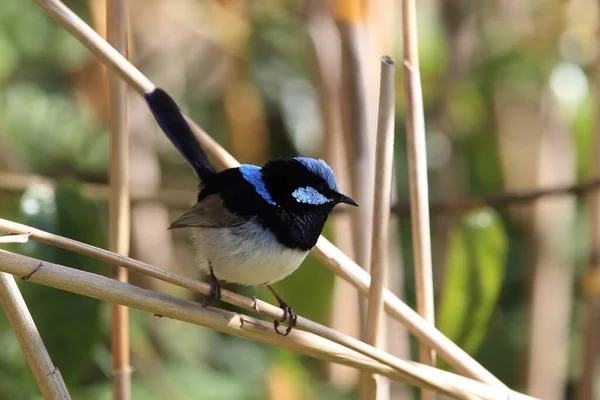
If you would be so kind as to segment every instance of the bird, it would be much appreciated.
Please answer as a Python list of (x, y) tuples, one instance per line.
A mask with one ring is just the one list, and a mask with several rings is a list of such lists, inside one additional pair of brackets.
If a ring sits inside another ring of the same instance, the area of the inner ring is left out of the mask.
[[(195, 205), (174, 221), (168, 229), (190, 229), (198, 268), (209, 276), (210, 291), (203, 306), (207, 306), (221, 297), (220, 281), (249, 286), (264, 285), (271, 291), (283, 312), (281, 320), (274, 320), (274, 331), (285, 336), (296, 326), (297, 314), (273, 288), (272, 284), (286, 278), (298, 268), (319, 238), (329, 214), (337, 204), (343, 203), (353, 206), (359, 206), (352, 198), (340, 192), (334, 173), (324, 160), (305, 157), (281, 158), (271, 160), (262, 166), (245, 164), (217, 172), (193, 134), (178, 105), (163, 89), (157, 88), (143, 95), (158, 125), (190, 166), (199, 180), (199, 189)], [(288, 323), (285, 332), (279, 330), (280, 322)]]

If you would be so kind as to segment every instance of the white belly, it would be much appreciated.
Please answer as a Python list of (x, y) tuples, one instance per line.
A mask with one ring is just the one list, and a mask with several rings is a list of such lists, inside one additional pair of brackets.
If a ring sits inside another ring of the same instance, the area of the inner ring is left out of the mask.
[(290, 249), (278, 243), (274, 235), (255, 221), (251, 220), (247, 223), (238, 227), (226, 228), (192, 228), (192, 236), (196, 250), (196, 256), (202, 270), (208, 273), (208, 260), (212, 263), (213, 270), (217, 279), (244, 285), (253, 285), (270, 284), (283, 279), (295, 271), (307, 255), (308, 251)]

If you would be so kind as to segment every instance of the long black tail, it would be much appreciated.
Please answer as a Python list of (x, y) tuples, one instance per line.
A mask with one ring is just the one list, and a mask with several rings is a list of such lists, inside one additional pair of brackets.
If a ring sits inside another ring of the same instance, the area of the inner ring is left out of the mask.
[(205, 152), (201, 147), (192, 132), (175, 101), (162, 89), (156, 88), (156, 90), (143, 94), (157, 122), (163, 131), (187, 162), (193, 169), (196, 175), (203, 181), (216, 174), (215, 168), (211, 165)]

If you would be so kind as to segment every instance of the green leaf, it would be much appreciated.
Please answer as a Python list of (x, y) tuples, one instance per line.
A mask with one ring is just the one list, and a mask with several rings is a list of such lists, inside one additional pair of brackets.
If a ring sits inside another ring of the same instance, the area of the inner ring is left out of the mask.
[(466, 215), (457, 228), (451, 233), (445, 280), (438, 313), (438, 328), (447, 336), (470, 354), (474, 354), (478, 349), (486, 333), (489, 321), (496, 306), (504, 278), (507, 249), (507, 238), (499, 216), (492, 210), (487, 208), (473, 211)]

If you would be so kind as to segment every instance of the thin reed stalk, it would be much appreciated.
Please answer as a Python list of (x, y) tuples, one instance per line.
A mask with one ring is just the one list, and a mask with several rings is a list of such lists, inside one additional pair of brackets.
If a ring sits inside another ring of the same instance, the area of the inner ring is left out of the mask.
[(67, 400), (71, 398), (60, 372), (54, 365), (51, 359), (13, 276), (6, 273), (0, 273), (0, 302), (22, 349), (44, 399), (50, 400)]
[[(109, 250), (126, 256), (129, 252), (130, 234), (130, 204), (128, 184), (128, 173), (129, 139), (127, 121), (127, 87), (115, 72), (109, 71), (109, 85), (108, 89), (109, 103), (110, 154), (109, 177), (110, 185), (109, 208)], [(124, 306), (113, 303), (111, 307), (111, 347), (113, 374), (112, 386), (113, 390), (113, 400), (127, 400), (131, 398), (131, 377), (128, 310)], [(124, 0), (108, 0), (106, 4), (107, 36), (108, 42), (118, 51), (122, 54), (127, 54), (127, 8)], [(127, 269), (113, 264), (111, 274), (113, 279), (123, 282), (128, 282)]]
[[(372, 214), (373, 157), (371, 141), (369, 137), (369, 129), (366, 100), (367, 90), (366, 83), (367, 73), (364, 48), (365, 41), (364, 24), (366, 13), (366, 8), (364, 2), (357, 0), (335, 0), (334, 5), (334, 15), (340, 38), (341, 61), (340, 104), (342, 133), (345, 150), (347, 173), (350, 182), (350, 194), (361, 206), (350, 210), (352, 229), (351, 229), (353, 252), (353, 257), (361, 267), (367, 268), (370, 264), (370, 249)], [(366, 336), (366, 303), (361, 299), (359, 303), (359, 313), (361, 333), (361, 340)]]
[[(460, 373), (487, 383), (501, 386), (505, 385), (442, 333), (425, 320), (390, 291), (385, 288), (384, 293), (384, 301), (386, 313), (406, 327), (409, 332), (428, 345), (437, 350), (444, 359)], [(337, 275), (351, 283), (364, 296), (368, 296), (370, 285), (370, 275), (351, 260), (325, 238), (321, 237), (317, 247), (313, 251), (315, 256), (324, 263)]]
[[(193, 203), (193, 199), (198, 193), (192, 190), (172, 189), (161, 189), (155, 193), (130, 193), (130, 201), (135, 202), (156, 201), (175, 208), (187, 210)], [(53, 188), (56, 187), (57, 182), (50, 178), (38, 175), (8, 172), (0, 172), (0, 190), (22, 192), (33, 185), (46, 185)], [(110, 194), (109, 186), (104, 184), (88, 183), (81, 184), (81, 192), (87, 197), (94, 200), (105, 200), (109, 198)]]
[[(318, 94), (324, 141), (324, 157), (335, 173), (339, 188), (344, 193), (351, 193), (350, 180), (341, 125), (341, 95), (340, 90), (341, 56), (339, 35), (330, 9), (330, 5), (320, 0), (309, 0), (306, 4), (304, 17), (307, 31), (310, 37), (312, 46), (311, 63), (313, 76)], [(328, 325), (332, 328), (354, 337), (359, 337), (360, 323), (359, 302), (361, 298), (353, 287), (342, 279), (335, 277)], [(332, 227), (336, 245), (353, 258), (351, 215), (345, 211), (341, 218), (332, 218)], [(344, 391), (352, 390), (358, 382), (357, 370), (334, 364), (328, 364), (328, 377), (334, 386)]]
[[(334, 4), (334, 14), (340, 38), (341, 62), (341, 75), (340, 98), (343, 143), (345, 147), (346, 166), (350, 184), (350, 194), (361, 206), (350, 210), (351, 235), (353, 251), (352, 256), (362, 268), (370, 267), (371, 248), (370, 244), (372, 227), (373, 159), (367, 112), (367, 70), (366, 65), (364, 21), (366, 16), (366, 3), (359, 0), (336, 0)], [(367, 332), (367, 304), (361, 297), (358, 302), (359, 322), (359, 332), (361, 340), (365, 340)], [(360, 400), (369, 400), (367, 393), (367, 376), (362, 374), (358, 383), (358, 392)]]
[[(600, 195), (596, 190), (588, 194), (587, 198), (589, 221), (589, 264), (584, 279), (585, 315), (585, 328), (584, 339), (582, 348), (583, 370), (577, 386), (577, 400), (592, 400), (594, 396), (594, 386), (599, 345), (598, 346), (600, 310), (599, 304), (600, 300)], [(600, 176), (600, 53), (597, 52), (594, 67), (594, 83), (596, 98), (595, 131), (594, 146), (593, 150), (594, 162), (593, 166), (594, 176)], [(595, 40), (596, 49), (600, 49), (600, 24), (597, 25)], [(600, 1), (596, 1), (596, 13), (600, 16)]]
[(0, 243), (26, 243), (29, 239), (30, 234), (6, 234), (8, 235), (4, 235), (0, 236)]
[[(135, 271), (205, 295), (209, 293), (210, 285), (159, 268), (155, 266), (99, 248), (13, 222), (0, 219), (0, 229), (15, 232), (28, 232), (31, 238), (45, 243), (91, 257), (107, 263), (116, 264), (126, 267)], [(403, 371), (402, 361), (382, 351), (341, 333), (299, 316), (295, 328), (307, 331), (350, 348), (385, 364), (401, 372)], [(283, 312), (280, 308), (259, 300), (251, 299), (223, 289), (222, 294), (222, 300), (228, 303), (272, 319), (281, 319)], [(368, 284), (363, 291), (363, 295), (368, 293)], [(368, 276), (365, 270), (360, 271)]]
[[(589, 196), (596, 192), (600, 189), (600, 179), (595, 178), (590, 181), (576, 184), (558, 185), (546, 188), (516, 190), (498, 194), (493, 194), (452, 199), (432, 200), (429, 204), (429, 210), (432, 216), (443, 216), (449, 214), (464, 213), (476, 208), (487, 207), (501, 207), (531, 203), (543, 198), (549, 198), (565, 196)], [(192, 205), (196, 192), (183, 189), (167, 189), (163, 188), (156, 193), (131, 193), (131, 202), (157, 201), (174, 208), (187, 209)], [(53, 179), (38, 175), (8, 172), (0, 172), (0, 190), (22, 192), (32, 185), (37, 184), (45, 184), (51, 187), (55, 187), (56, 183)], [(82, 192), (88, 197), (95, 200), (106, 200), (109, 196), (109, 189), (107, 185), (91, 183), (82, 183)], [(402, 200), (392, 203), (391, 208), (391, 213), (399, 215), (410, 215), (410, 202)], [(333, 209), (332, 215), (336, 217), (347, 212), (347, 208)]]
[[(416, 17), (416, 6), (414, 0), (402, 0), (403, 42), (404, 46), (405, 88), (407, 109), (406, 122), (407, 154), (408, 158), (409, 186), (411, 205), (411, 221), (415, 274), (415, 281), (417, 312), (426, 320), (434, 326), (434, 302), (431, 251), (427, 170), (424, 115), (419, 68)], [(425, 343), (420, 343), (419, 350), (419, 360), (426, 365), (435, 365), (435, 351)], [(422, 399), (432, 398), (431, 394), (424, 391), (420, 394)]]
[[(385, 313), (383, 296), (384, 290), (387, 285), (389, 262), (388, 256), (389, 250), (389, 231), (390, 209), (393, 169), (394, 143), (395, 91), (394, 82), (395, 60), (385, 55), (381, 60), (381, 70), (378, 121), (377, 131), (375, 180), (371, 262), (370, 270), (371, 276), (371, 282), (368, 299), (366, 343), (379, 348), (385, 345), (383, 341), (385, 328), (384, 317)], [(378, 376), (370, 375), (365, 378), (367, 399), (377, 399), (378, 385)]]
[(342, 363), (356, 368), (385, 376), (391, 379), (429, 388), (460, 399), (505, 399), (509, 396), (513, 398), (530, 399), (527, 396), (488, 385), (447, 372), (413, 362), (404, 361), (404, 369), (402, 373), (349, 349), (310, 333), (295, 329), (286, 337), (282, 337), (273, 330), (271, 323), (236, 313), (210, 307), (206, 308), (197, 303), (169, 295), (144, 289), (98, 275), (6, 251), (0, 249), (0, 271), (14, 274), (32, 282), (115, 303), (153, 313), (159, 317), (167, 317), (210, 328), (221, 332), (243, 337), (262, 343), (284, 348), (303, 354), (328, 361)]
[[(410, 332), (429, 345), (435, 348), (445, 357), (448, 363), (462, 373), (488, 383), (501, 386), (505, 386), (477, 362), (390, 292), (386, 290), (383, 296), (387, 312), (396, 319), (405, 325)], [(57, 0), (32, 0), (43, 8), (64, 27), (83, 43), (91, 51), (108, 66), (114, 69), (139, 93), (152, 90), (156, 87), (123, 57), (111, 47), (63, 4)], [(370, 283), (370, 275), (322, 236), (311, 253), (321, 259), (327, 267), (359, 289), (363, 295), (367, 295)], [(185, 117), (200, 144), (219, 168), (226, 168), (239, 166), (238, 162), (190, 119)], [(3, 229), (11, 226), (22, 233), (34, 232), (30, 228), (4, 220), (0, 220)], [(157, 272), (154, 266), (145, 272), (152, 277), (151, 273), (166, 277), (170, 283), (172, 279), (179, 280), (172, 273)], [(105, 250), (101, 250), (88, 245), (80, 244), (85, 254), (104, 254)], [(125, 257), (120, 256), (113, 263), (134, 268), (140, 264), (129, 265), (125, 264)], [(76, 242), (61, 237), (59, 242), (70, 247)], [(282, 311), (278, 308), (277, 314), (281, 319)], [(49, 234), (39, 231), (47, 239)], [(207, 284), (203, 284), (204, 291), (208, 289)], [(188, 279), (195, 285), (201, 284)]]

